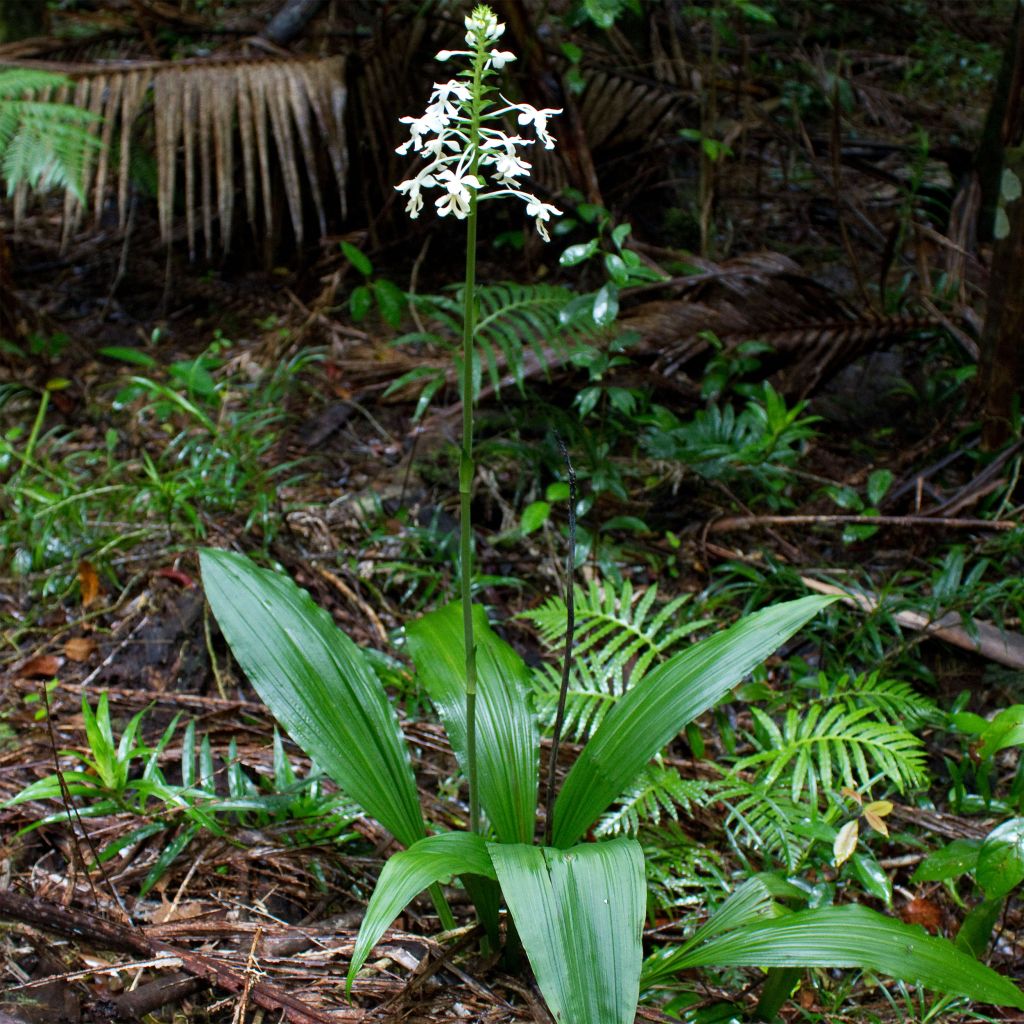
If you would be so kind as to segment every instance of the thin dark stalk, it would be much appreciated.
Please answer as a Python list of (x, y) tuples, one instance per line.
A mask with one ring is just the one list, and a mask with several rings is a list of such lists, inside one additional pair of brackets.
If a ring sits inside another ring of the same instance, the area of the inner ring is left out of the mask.
[(550, 847), (553, 831), (553, 813), (555, 798), (557, 761), (564, 719), (571, 665), (571, 655), (574, 638), (574, 572), (576, 537), (576, 481), (575, 472), (564, 441), (558, 436), (558, 444), (565, 462), (569, 483), (569, 533), (566, 560), (566, 631), (560, 689), (549, 759), (545, 802), (546, 814), (544, 845)]
[[(473, 418), (475, 399), (473, 387), (473, 347), (476, 324), (476, 298), (475, 294), (477, 227), (477, 197), (474, 189), (471, 197), (467, 225), (466, 248), (466, 272), (464, 296), (462, 390), (463, 416), (462, 445), (459, 470), (460, 512), (460, 587), (462, 606), (465, 651), (466, 737), (466, 770), (469, 792), (470, 831), (477, 833), (481, 830), (476, 743), (477, 738), (476, 717), (477, 680), (472, 605), (472, 528), (471, 505), (474, 472), (473, 451)], [(474, 64), (473, 101), (469, 138), (472, 155), (469, 173), (476, 175), (479, 163), (479, 149), (483, 60), (479, 51)]]

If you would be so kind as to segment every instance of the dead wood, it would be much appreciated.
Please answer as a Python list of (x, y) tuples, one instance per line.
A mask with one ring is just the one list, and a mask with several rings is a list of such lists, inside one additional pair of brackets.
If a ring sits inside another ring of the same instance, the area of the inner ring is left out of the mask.
[[(337, 1024), (337, 1013), (327, 1014), (290, 995), (272, 983), (252, 980), (251, 975), (210, 956), (179, 948), (157, 939), (150, 938), (143, 929), (116, 925), (77, 908), (61, 906), (39, 898), (24, 897), (6, 890), (0, 890), (0, 915), (53, 932), (98, 944), (105, 948), (153, 958), (159, 956), (176, 958), (190, 976), (235, 995), (247, 992), (249, 1001), (263, 1009), (281, 1013), (296, 1024)], [(350, 1011), (343, 1019), (360, 1020), (365, 1015), (360, 1011)]]

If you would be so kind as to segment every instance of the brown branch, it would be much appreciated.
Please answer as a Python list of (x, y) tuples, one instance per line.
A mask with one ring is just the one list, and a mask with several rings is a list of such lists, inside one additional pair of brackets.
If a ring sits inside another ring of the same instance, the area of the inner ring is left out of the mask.
[(711, 533), (727, 532), (745, 529), (755, 526), (858, 524), (862, 525), (903, 527), (936, 526), (960, 529), (982, 529), (1002, 531), (1017, 529), (1022, 524), (1008, 520), (991, 520), (976, 518), (946, 518), (935, 516), (908, 515), (902, 516), (860, 515), (809, 515), (795, 514), (791, 515), (756, 515), (728, 517), (712, 522), (708, 528)]

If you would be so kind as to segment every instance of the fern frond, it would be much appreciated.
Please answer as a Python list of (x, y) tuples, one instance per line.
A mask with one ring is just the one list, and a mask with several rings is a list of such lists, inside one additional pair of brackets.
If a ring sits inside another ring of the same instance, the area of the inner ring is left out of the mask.
[(877, 671), (869, 674), (852, 676), (844, 674), (835, 679), (830, 679), (823, 673), (819, 674), (817, 680), (819, 695), (811, 699), (825, 706), (836, 703), (841, 704), (850, 711), (864, 707), (872, 708), (880, 719), (912, 729), (924, 723), (935, 720), (937, 709), (933, 700), (920, 694), (905, 682), (882, 678)]
[(95, 114), (68, 104), (48, 101), (48, 97), (56, 89), (67, 84), (67, 79), (60, 75), (34, 69), (11, 68), (0, 71), (0, 173), (11, 195), (19, 184), (38, 191), (60, 186), (69, 189), (81, 198), (84, 169), (88, 160), (102, 144), (89, 129), (99, 121)]
[[(750, 781), (732, 773), (723, 782), (723, 786), (715, 796), (730, 809), (724, 825), (731, 841), (737, 848), (746, 848), (772, 855), (783, 863), (789, 871), (795, 870), (807, 849), (815, 839), (813, 822), (818, 813), (817, 809), (794, 801), (789, 793), (768, 785), (761, 779)], [(827, 821), (838, 814), (838, 805), (832, 805), (821, 820)]]
[(867, 790), (879, 775), (887, 778), (900, 793), (923, 783), (926, 777), (924, 743), (901, 725), (880, 721), (874, 717), (874, 707), (849, 708), (840, 703), (825, 708), (819, 703), (806, 707), (789, 709), (780, 728), (764, 710), (752, 707), (757, 745), (763, 749), (739, 760), (733, 770), (738, 773), (757, 768), (763, 770), (762, 781), (768, 790), (787, 772), (791, 799), (797, 803), (806, 788), (813, 803), (820, 789), (829, 790), (842, 786)]
[[(656, 608), (657, 586), (652, 584), (639, 598), (628, 580), (618, 589), (609, 583), (590, 582), (586, 590), (577, 585), (574, 589), (575, 611), (575, 632), (566, 709), (565, 735), (577, 742), (597, 728), (607, 711), (629, 686), (639, 681), (655, 660), (665, 656), (684, 639), (711, 623), (706, 619), (678, 621), (692, 595), (682, 595)], [(567, 612), (564, 600), (554, 596), (539, 607), (521, 614), (536, 626), (542, 643), (550, 651), (560, 653), (564, 644)], [(559, 673), (548, 665), (534, 673), (538, 712), (545, 725), (553, 721), (558, 695)]]
[(732, 888), (723, 856), (711, 846), (697, 842), (684, 831), (677, 821), (668, 821), (658, 826), (644, 825), (639, 835), (644, 851), (648, 891), (654, 904), (664, 912), (699, 906), (705, 909), (718, 903), (728, 895)]
[(604, 837), (624, 834), (635, 837), (642, 823), (658, 825), (665, 816), (678, 822), (678, 809), (688, 814), (694, 804), (705, 805), (716, 784), (697, 779), (684, 779), (677, 770), (660, 765), (649, 765), (635, 782), (619, 799), (616, 806), (602, 817), (594, 830), (595, 836)]

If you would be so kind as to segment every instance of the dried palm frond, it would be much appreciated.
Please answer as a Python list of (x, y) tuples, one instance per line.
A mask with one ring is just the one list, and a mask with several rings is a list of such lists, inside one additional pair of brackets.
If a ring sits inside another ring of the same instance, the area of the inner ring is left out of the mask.
[[(229, 249), (235, 205), (237, 154), (241, 153), (241, 177), (249, 223), (256, 224), (259, 199), (265, 232), (273, 229), (274, 163), (279, 167), (295, 238), (303, 241), (303, 175), (318, 216), (321, 232), (326, 233), (326, 212), (317, 150), (325, 149), (344, 213), (348, 159), (344, 121), (346, 98), (343, 56), (312, 60), (137, 62), (119, 65), (59, 66), (75, 84), (40, 97), (72, 104), (97, 116), (93, 130), (103, 145), (85, 164), (82, 187), (92, 204), (97, 225), (107, 197), (116, 191), (119, 223), (123, 229), (128, 213), (130, 148), (137, 140), (136, 124), (152, 108), (160, 234), (166, 244), (172, 237), (175, 192), (180, 168), (183, 174), (185, 221), (190, 253), (194, 257), (196, 232), (201, 223), (207, 258), (212, 257), (215, 215), (221, 248)], [(85, 206), (70, 192), (65, 197), (64, 242), (81, 226)], [(23, 215), (28, 194), (24, 189), (15, 202), (15, 222)]]
[(730, 348), (749, 340), (761, 340), (772, 347), (771, 381), (776, 389), (790, 397), (804, 398), (847, 365), (866, 352), (883, 347), (915, 331), (936, 327), (937, 319), (905, 316), (879, 316), (856, 309), (829, 289), (803, 274), (796, 263), (779, 253), (752, 253), (717, 265), (707, 263), (700, 274), (672, 282), (685, 297), (649, 301), (626, 311), (619, 326), (641, 333), (643, 349), (657, 354), (654, 367), (660, 375), (671, 376), (697, 365), (717, 347)]

